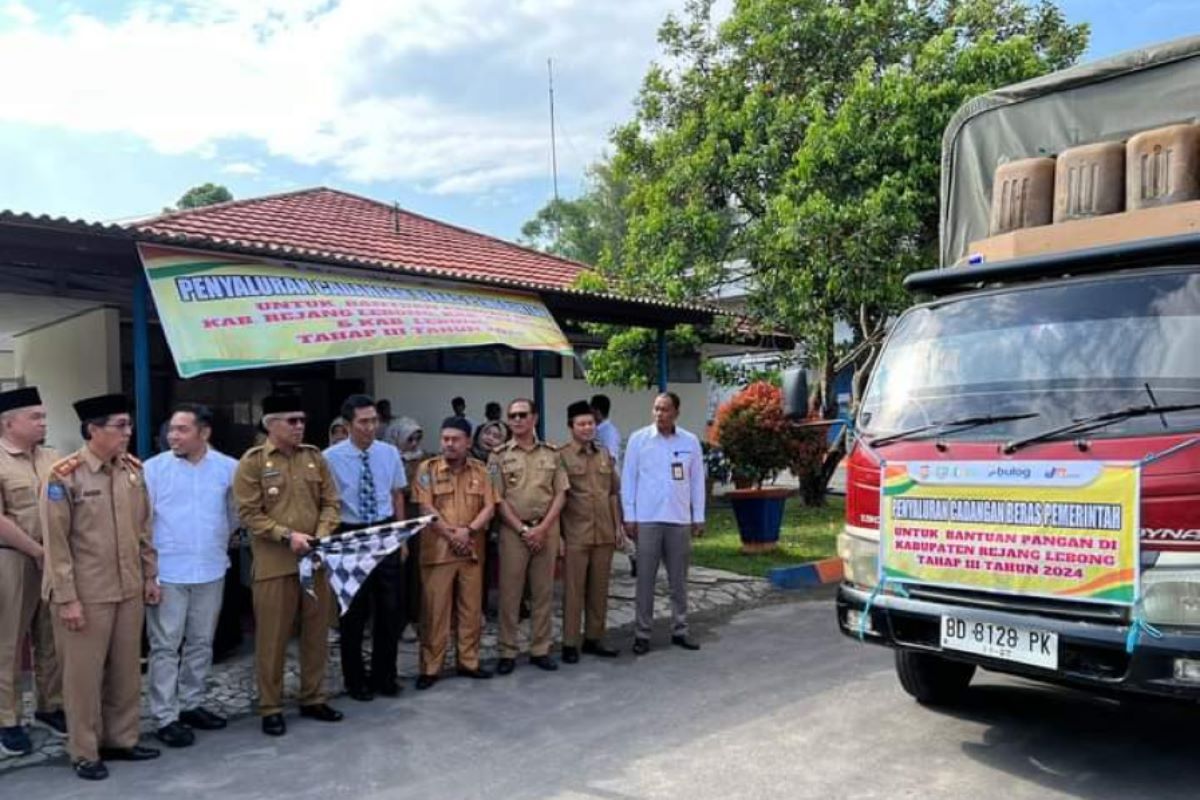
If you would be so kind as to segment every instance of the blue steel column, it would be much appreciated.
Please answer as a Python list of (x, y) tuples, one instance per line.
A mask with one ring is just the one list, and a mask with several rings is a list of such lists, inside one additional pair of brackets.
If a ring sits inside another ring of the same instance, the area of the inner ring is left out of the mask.
[(545, 439), (545, 386), (542, 363), (543, 353), (539, 351), (533, 351), (534, 402), (538, 410), (537, 435), (539, 439)]
[(134, 283), (132, 332), (133, 338), (133, 362), (136, 448), (138, 457), (144, 459), (151, 455), (151, 397), (148, 310), (148, 287), (145, 273), (140, 273)]
[(666, 392), (668, 388), (668, 365), (669, 367), (667, 340), (667, 334), (666, 329), (660, 328), (657, 332), (658, 358), (658, 386), (659, 392)]

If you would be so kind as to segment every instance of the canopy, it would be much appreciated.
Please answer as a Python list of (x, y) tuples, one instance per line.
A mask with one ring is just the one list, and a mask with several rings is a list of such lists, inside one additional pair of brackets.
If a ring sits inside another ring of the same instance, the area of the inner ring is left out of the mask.
[(399, 351), (498, 344), (522, 350), (541, 350), (572, 356), (572, 348), (550, 312), (536, 295), (431, 284), (409, 279), (377, 279), (219, 253), (138, 244), (138, 250), (179, 376), (186, 378), (205, 373), (350, 358)]

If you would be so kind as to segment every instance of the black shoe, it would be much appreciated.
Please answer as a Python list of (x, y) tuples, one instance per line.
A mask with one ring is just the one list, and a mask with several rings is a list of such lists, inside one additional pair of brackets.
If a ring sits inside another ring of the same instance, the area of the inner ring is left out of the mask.
[(614, 658), (619, 655), (619, 651), (605, 646), (600, 642), (595, 640), (585, 640), (582, 647), (582, 653), (604, 658)]
[(98, 760), (94, 761), (84, 759), (80, 759), (72, 762), (72, 767), (78, 777), (85, 780), (96, 781), (107, 779), (109, 775), (107, 768), (103, 762)]
[(128, 748), (100, 748), (99, 753), (101, 760), (106, 761), (144, 761), (156, 759), (160, 756), (160, 750), (139, 745)]
[(32, 741), (23, 727), (19, 726), (0, 728), (0, 754), (12, 756), (23, 756), (32, 753), (33, 749)]
[(401, 685), (394, 679), (377, 684), (374, 689), (376, 695), (391, 698), (398, 696), (402, 690)]
[(34, 714), (35, 719), (50, 729), (53, 734), (58, 737), (63, 738), (67, 737), (68, 733), (66, 720), (64, 711), (60, 709), (49, 712), (45, 712), (39, 711)]
[(371, 689), (364, 687), (355, 687), (351, 688), (348, 688), (347, 693), (354, 700), (362, 702), (371, 702), (374, 698), (374, 693)]
[(318, 704), (304, 705), (300, 707), (300, 716), (323, 722), (337, 722), (342, 720), (344, 715), (323, 702)]
[(179, 718), (182, 723), (193, 729), (210, 731), (224, 729), (227, 725), (226, 719), (200, 706), (194, 709), (182, 711)]
[(671, 644), (690, 651), (698, 651), (701, 646), (684, 635), (671, 636)]
[(580, 657), (578, 648), (570, 646), (563, 646), (562, 651), (562, 662), (569, 664), (574, 664), (578, 663)]
[(500, 658), (497, 663), (496, 674), (503, 676), (512, 673), (515, 668), (515, 660), (511, 658)]
[(650, 651), (650, 644), (648, 639), (640, 638), (635, 638), (632, 651), (635, 655), (644, 655)]
[(191, 746), (195, 740), (194, 733), (180, 721), (176, 720), (158, 729), (155, 736), (164, 744), (172, 748), (179, 748)]
[(458, 675), (464, 677), (479, 680), (486, 680), (493, 678), (493, 673), (489, 670), (481, 668), (471, 669), (460, 667), (456, 670)]
[(541, 656), (532, 656), (530, 659), (530, 664), (537, 667), (542, 670), (547, 671), (555, 671), (559, 668), (557, 663), (550, 655), (543, 655)]
[(429, 689), (438, 682), (438, 676), (422, 674), (416, 679), (416, 689), (423, 691)]
[(284, 718), (280, 712), (262, 717), (262, 730), (264, 734), (272, 736), (281, 736), (285, 735), (287, 730)]

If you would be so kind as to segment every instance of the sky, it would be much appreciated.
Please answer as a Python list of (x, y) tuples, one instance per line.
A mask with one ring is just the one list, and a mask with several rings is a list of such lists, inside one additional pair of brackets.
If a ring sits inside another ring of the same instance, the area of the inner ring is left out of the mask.
[[(630, 118), (642, 75), (659, 53), (655, 32), (667, 13), (682, 8), (681, 0), (25, 0), (0, 1), (0, 208), (108, 222), (150, 215), (175, 202), (188, 187), (210, 181), (225, 184), (238, 199), (325, 184), (511, 240), (552, 194), (546, 59), (553, 59), (560, 194), (571, 197), (581, 191), (585, 167), (603, 153), (610, 129)], [(1070, 21), (1092, 23), (1091, 59), (1200, 30), (1200, 0), (1059, 0)]]

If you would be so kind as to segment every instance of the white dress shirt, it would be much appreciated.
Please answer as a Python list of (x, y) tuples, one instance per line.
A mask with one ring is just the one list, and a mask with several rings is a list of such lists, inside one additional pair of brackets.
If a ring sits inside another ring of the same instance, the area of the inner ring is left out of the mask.
[(621, 462), (621, 435), (619, 430), (610, 419), (606, 419), (597, 425), (596, 430), (596, 439), (601, 444), (609, 451), (615, 461), (619, 466)]
[[(346, 524), (362, 524), (367, 521), (360, 506), (360, 489), (363, 477), (363, 453), (351, 439), (346, 439), (326, 449), (323, 453), (339, 489), (341, 521)], [(370, 516), (370, 522), (379, 522), (392, 518), (395, 514), (392, 493), (407, 488), (407, 481), (400, 454), (396, 447), (388, 443), (374, 440), (366, 451), (375, 490), (375, 507)]]
[(633, 432), (627, 443), (621, 481), (621, 496), (625, 521), (642, 523), (703, 524), (705, 516), (705, 471), (700, 442), (695, 435), (677, 426), (671, 435), (662, 435), (654, 424)]
[(210, 447), (201, 460), (195, 464), (168, 451), (150, 458), (144, 465), (144, 476), (153, 511), (153, 540), (158, 552), (159, 582), (172, 584), (195, 584), (212, 582), (224, 577), (229, 561), (227, 552), (230, 536), (239, 526), (231, 489), (238, 462)]

